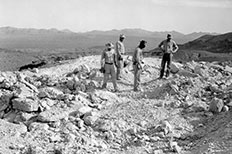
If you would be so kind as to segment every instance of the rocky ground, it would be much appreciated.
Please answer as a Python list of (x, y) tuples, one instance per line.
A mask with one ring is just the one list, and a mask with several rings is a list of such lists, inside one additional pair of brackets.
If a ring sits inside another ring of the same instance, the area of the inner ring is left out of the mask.
[(202, 63), (190, 62), (185, 64), (175, 63), (172, 66), (172, 75), (167, 79), (158, 80), (160, 63), (160, 59), (156, 58), (146, 58), (144, 69), (142, 76), (142, 87), (144, 91), (140, 92), (133, 92), (133, 71), (130, 65), (126, 68), (122, 80), (118, 82), (120, 91), (116, 93), (112, 92), (113, 88), (111, 83), (108, 84), (108, 89), (100, 89), (103, 76), (98, 70), (100, 66), (100, 56), (88, 56), (76, 60), (72, 60), (57, 66), (40, 69), (34, 69), (21, 72), (0, 72), (0, 79), (0, 153), (7, 154), (127, 154), (160, 154), (164, 153), (169, 154), (177, 153), (190, 154), (209, 154), (213, 153), (224, 154), (232, 153), (232, 114), (231, 110), (232, 102), (232, 68), (227, 65), (222, 65), (216, 62), (212, 63), (200, 62)]

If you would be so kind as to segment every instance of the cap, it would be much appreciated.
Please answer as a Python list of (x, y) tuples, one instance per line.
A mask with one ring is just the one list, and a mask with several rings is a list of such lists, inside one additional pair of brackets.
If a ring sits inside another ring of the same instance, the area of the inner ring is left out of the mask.
[(125, 38), (125, 35), (124, 34), (120, 34), (120, 38)]
[(172, 35), (171, 34), (167, 34), (167, 38), (172, 38)]
[(113, 43), (107, 43), (105, 46), (109, 48), (113, 48), (114, 47)]
[(141, 39), (140, 44), (146, 44), (148, 42), (144, 40), (142, 40)]

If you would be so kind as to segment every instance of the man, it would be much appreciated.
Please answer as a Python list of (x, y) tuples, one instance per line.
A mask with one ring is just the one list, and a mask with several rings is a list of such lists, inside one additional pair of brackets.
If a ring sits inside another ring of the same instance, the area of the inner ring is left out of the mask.
[(172, 38), (171, 34), (167, 34), (167, 39), (163, 41), (159, 44), (159, 48), (163, 51), (163, 55), (161, 65), (160, 77), (158, 78), (162, 79), (163, 78), (166, 62), (167, 64), (166, 77), (169, 77), (170, 71), (170, 66), (172, 61), (172, 57), (174, 53), (178, 50), (178, 46), (177, 45), (172, 39)]
[(109, 78), (109, 75), (111, 75), (111, 77), (113, 84), (115, 92), (119, 91), (118, 90), (116, 82), (116, 66), (115, 68), (116, 60), (116, 54), (114, 48), (113, 50), (114, 45), (111, 43), (107, 43), (106, 46), (107, 48), (102, 52), (101, 61), (101, 68), (104, 68), (104, 78), (102, 87), (103, 89), (107, 87), (107, 83)]
[(119, 38), (119, 41), (116, 42), (116, 46), (117, 62), (117, 80), (120, 80), (122, 77), (122, 70), (124, 66), (123, 56), (125, 53), (125, 48), (123, 42), (125, 38), (125, 35), (123, 34), (121, 34)]
[(143, 60), (143, 56), (142, 52), (145, 47), (146, 47), (146, 43), (148, 43), (144, 40), (141, 40), (138, 47), (135, 49), (132, 60), (133, 64), (134, 74), (134, 91), (142, 91), (142, 90), (140, 86), (140, 81), (141, 83), (140, 77), (142, 72), (143, 62), (144, 64)]

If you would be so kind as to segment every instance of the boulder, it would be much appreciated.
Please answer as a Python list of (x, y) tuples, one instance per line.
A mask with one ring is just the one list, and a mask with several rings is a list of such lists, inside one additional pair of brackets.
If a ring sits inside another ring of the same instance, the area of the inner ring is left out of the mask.
[(175, 74), (180, 70), (176, 64), (172, 63), (171, 62), (170, 69), (171, 67), (170, 72), (174, 74)]
[(13, 108), (19, 110), (28, 112), (37, 111), (38, 111), (39, 105), (38, 100), (33, 99), (29, 98), (16, 98), (12, 100)]
[(203, 70), (200, 65), (198, 65), (194, 67), (194, 73), (198, 74), (202, 76), (204, 75)]
[(232, 67), (226, 65), (225, 67), (225, 71), (231, 73), (232, 73)]
[(114, 93), (107, 91), (102, 90), (98, 90), (93, 93), (96, 97), (98, 97), (102, 100), (110, 102), (114, 103), (113, 102), (119, 101), (119, 97)]
[(28, 132), (27, 131), (27, 127), (25, 125), (21, 124), (16, 124), (10, 123), (4, 120), (0, 119), (0, 137), (2, 141), (5, 137), (5, 139), (9, 139), (13, 137), (14, 136), (18, 136), (18, 138), (20, 134)]
[(13, 96), (13, 93), (4, 91), (0, 91), (0, 111), (2, 111), (6, 109), (9, 105), (10, 101)]
[(25, 84), (20, 83), (16, 85), (17, 89), (16, 88), (15, 96), (21, 98), (34, 97), (35, 94), (33, 90), (27, 87)]
[(39, 97), (40, 98), (45, 98), (46, 97), (52, 99), (56, 99), (60, 96), (58, 95), (63, 95), (63, 92), (58, 89), (54, 87), (46, 87), (39, 90), (38, 98)]
[(81, 108), (81, 104), (73, 104), (72, 106), (65, 108), (58, 107), (54, 106), (50, 108), (52, 109), (48, 110), (46, 110), (40, 113), (37, 118), (39, 120), (37, 121), (46, 122), (55, 122), (60, 120), (61, 119), (67, 118), (69, 115), (73, 114)]
[(181, 70), (177, 73), (181, 76), (188, 77), (197, 77), (198, 75), (189, 71), (185, 70)]
[(78, 109), (78, 114), (81, 116), (87, 114), (85, 113), (90, 113), (92, 110), (93, 109), (87, 106), (84, 106)]
[(224, 105), (223, 100), (216, 98), (212, 99), (212, 100), (209, 105), (209, 111), (211, 111), (213, 113), (220, 113), (222, 110)]
[(1, 80), (0, 84), (0, 88), (3, 87), (1, 88), (5, 88), (7, 89), (13, 86), (17, 81), (17, 77), (15, 73), (11, 72), (0, 72), (0, 82)]

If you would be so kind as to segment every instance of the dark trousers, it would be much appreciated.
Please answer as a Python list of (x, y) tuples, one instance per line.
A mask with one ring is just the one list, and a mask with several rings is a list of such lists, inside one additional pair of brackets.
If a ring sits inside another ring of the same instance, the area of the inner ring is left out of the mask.
[(170, 67), (172, 60), (172, 54), (170, 53), (164, 53), (164, 56), (163, 54), (161, 65), (160, 78), (162, 78), (164, 74), (165, 68), (166, 62), (167, 64), (166, 77), (168, 77), (170, 72)]

